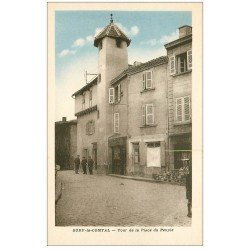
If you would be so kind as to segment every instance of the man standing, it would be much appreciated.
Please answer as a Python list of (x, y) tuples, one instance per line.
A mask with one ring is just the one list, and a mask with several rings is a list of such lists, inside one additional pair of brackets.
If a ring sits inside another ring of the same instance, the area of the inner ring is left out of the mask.
[(93, 166), (94, 162), (91, 157), (91, 156), (88, 157), (88, 161), (87, 164), (88, 162), (89, 171), (90, 175), (93, 175)]
[(75, 174), (80, 174), (78, 173), (79, 169), (80, 163), (80, 158), (78, 157), (80, 157), (78, 154), (74, 161), (75, 165)]
[(190, 160), (188, 160), (187, 163), (188, 171), (186, 177), (186, 197), (188, 201), (188, 212), (187, 216), (191, 218), (192, 216), (192, 164)]
[(83, 174), (87, 174), (87, 165), (86, 167), (87, 161), (85, 157), (83, 157), (81, 163), (82, 168), (83, 170)]

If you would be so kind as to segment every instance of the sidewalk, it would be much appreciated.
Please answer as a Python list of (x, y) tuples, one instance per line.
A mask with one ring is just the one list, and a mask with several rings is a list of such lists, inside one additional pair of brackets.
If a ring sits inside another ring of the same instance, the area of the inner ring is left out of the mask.
[(152, 178), (141, 177), (137, 176), (130, 176), (122, 175), (112, 174), (108, 174), (108, 176), (110, 176), (120, 178), (134, 180), (140, 181), (151, 182), (156, 183), (167, 184), (178, 185), (182, 185), (183, 187), (183, 184), (176, 182), (171, 182), (159, 180), (156, 180)]

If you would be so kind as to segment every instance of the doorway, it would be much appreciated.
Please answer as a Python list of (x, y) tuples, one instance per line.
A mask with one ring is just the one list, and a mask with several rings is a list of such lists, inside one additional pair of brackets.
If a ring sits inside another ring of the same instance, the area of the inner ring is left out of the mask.
[(114, 174), (123, 175), (127, 174), (125, 173), (126, 165), (126, 148), (123, 146), (116, 146), (112, 147), (112, 173)]

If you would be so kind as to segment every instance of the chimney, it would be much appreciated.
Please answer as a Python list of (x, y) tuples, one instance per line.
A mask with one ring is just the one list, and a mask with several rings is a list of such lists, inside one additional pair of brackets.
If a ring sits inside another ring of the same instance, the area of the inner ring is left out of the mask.
[(62, 121), (65, 122), (67, 121), (67, 117), (62, 117)]
[(186, 36), (192, 34), (192, 27), (187, 25), (183, 25), (185, 26), (179, 27), (179, 38), (181, 38)]
[(137, 66), (142, 64), (142, 62), (135, 61), (133, 64), (133, 66)]

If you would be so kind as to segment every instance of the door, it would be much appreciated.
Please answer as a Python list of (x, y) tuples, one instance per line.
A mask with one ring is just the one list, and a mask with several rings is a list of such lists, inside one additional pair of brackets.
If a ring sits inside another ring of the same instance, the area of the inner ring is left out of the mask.
[(97, 169), (97, 148), (94, 148), (93, 151), (93, 156), (94, 164), (94, 168)]
[(140, 165), (140, 156), (139, 143), (134, 143), (132, 144), (133, 148), (133, 166), (134, 172), (137, 172), (135, 173), (139, 172), (140, 168), (139, 169)]
[(124, 147), (120, 147), (120, 168), (119, 170), (121, 175), (125, 175), (126, 173), (126, 147), (122, 146)]
[(126, 148), (123, 146), (114, 146), (116, 147), (112, 147), (112, 173), (114, 174), (123, 175), (125, 174), (126, 162)]
[(83, 150), (83, 158), (84, 156), (87, 160), (88, 158), (88, 150), (89, 149), (85, 148)]

